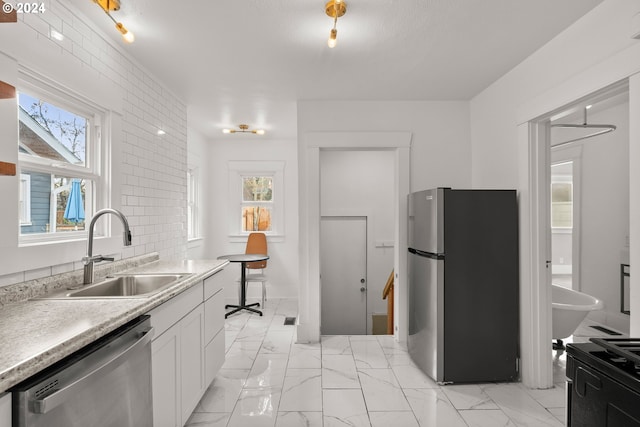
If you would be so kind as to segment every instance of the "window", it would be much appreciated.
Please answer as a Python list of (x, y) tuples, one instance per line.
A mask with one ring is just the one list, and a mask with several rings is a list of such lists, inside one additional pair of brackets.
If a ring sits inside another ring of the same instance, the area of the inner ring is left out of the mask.
[(572, 183), (568, 182), (553, 182), (551, 185), (551, 224), (552, 228), (565, 228), (570, 229), (573, 225), (573, 192)]
[(245, 236), (254, 231), (261, 231), (271, 236), (278, 236), (283, 234), (284, 220), (284, 186), (283, 182), (284, 162), (280, 161), (230, 161), (229, 166), (229, 223), (231, 236)]
[(82, 101), (34, 79), (23, 82), (18, 94), (19, 139), (18, 143), (20, 178), (20, 239), (22, 243), (31, 243), (39, 241), (55, 241), (78, 237), (78, 233), (85, 230), (85, 218), (91, 217), (96, 205), (97, 194), (103, 186), (101, 174), (100, 130), (103, 116), (98, 109)]
[(273, 176), (242, 176), (242, 225), (241, 232), (262, 231), (267, 232), (272, 230), (272, 222), (271, 218), (273, 210)]
[(187, 172), (187, 185), (188, 189), (187, 193), (188, 197), (187, 206), (187, 215), (188, 239), (195, 239), (199, 237), (199, 190), (198, 186), (199, 176), (197, 168), (189, 168)]

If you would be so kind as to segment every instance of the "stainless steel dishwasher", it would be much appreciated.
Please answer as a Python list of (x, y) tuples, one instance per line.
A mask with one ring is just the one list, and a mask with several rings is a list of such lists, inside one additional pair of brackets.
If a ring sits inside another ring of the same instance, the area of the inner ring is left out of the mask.
[(13, 427), (153, 427), (151, 376), (151, 349), (150, 344), (153, 332), (148, 316), (141, 316), (12, 388)]

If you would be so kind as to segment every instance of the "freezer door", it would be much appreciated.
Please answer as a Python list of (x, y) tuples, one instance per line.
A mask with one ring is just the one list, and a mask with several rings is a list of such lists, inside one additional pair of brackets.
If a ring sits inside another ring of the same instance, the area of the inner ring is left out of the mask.
[(412, 193), (408, 195), (409, 230), (408, 241), (409, 247), (425, 252), (437, 254), (441, 254), (445, 253), (443, 228), (444, 224), (443, 214), (444, 210), (443, 196), (445, 189), (439, 188)]
[(442, 381), (444, 374), (443, 340), (444, 318), (444, 260), (409, 253), (409, 325), (408, 348), (412, 359), (420, 369), (436, 381)]

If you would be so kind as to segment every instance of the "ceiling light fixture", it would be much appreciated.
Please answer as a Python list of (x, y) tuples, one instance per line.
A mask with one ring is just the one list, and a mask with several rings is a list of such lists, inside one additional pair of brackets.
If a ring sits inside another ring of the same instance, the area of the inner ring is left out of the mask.
[(120, 22), (116, 21), (110, 14), (111, 11), (118, 11), (120, 8), (120, 0), (93, 0), (94, 3), (98, 4), (114, 23), (117, 29), (122, 35), (123, 39), (128, 43), (133, 43), (135, 39), (134, 35)]
[(332, 29), (331, 29), (329, 38), (327, 43), (329, 48), (335, 48), (337, 41), (337, 22), (338, 18), (343, 16), (346, 12), (347, 6), (345, 1), (341, 0), (330, 0), (326, 3), (325, 10), (326, 14), (330, 17), (334, 19), (334, 24)]
[(251, 133), (260, 135), (264, 135), (266, 130), (262, 129), (249, 130), (249, 126), (245, 124), (241, 124), (239, 125), (238, 126), (239, 130), (235, 129), (229, 129), (227, 128), (223, 129), (223, 133), (227, 134), (240, 133)]

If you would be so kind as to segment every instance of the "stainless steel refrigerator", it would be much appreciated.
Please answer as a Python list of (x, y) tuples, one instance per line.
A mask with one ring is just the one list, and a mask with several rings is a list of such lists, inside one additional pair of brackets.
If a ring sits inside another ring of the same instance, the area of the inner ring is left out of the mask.
[(517, 380), (519, 371), (519, 294), (518, 217), (516, 190), (454, 190), (447, 187), (411, 193), (408, 197), (409, 225), (409, 324), (408, 347), (412, 359), (425, 373), (439, 383), (467, 383)]

